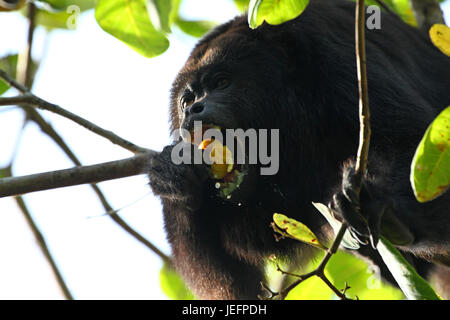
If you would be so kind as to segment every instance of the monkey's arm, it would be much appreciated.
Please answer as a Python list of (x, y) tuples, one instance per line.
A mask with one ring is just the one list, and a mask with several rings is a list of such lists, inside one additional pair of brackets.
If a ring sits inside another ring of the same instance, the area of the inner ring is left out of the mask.
[(171, 158), (172, 146), (168, 146), (151, 162), (149, 171), (150, 185), (154, 193), (162, 198), (165, 228), (171, 245), (174, 264), (177, 270), (197, 297), (203, 299), (256, 299), (260, 289), (260, 282), (264, 277), (259, 267), (250, 264), (228, 253), (225, 247), (222, 233), (224, 229), (217, 216), (225, 213), (220, 211), (223, 205), (217, 197), (213, 196), (213, 183), (209, 180), (208, 169), (204, 165), (174, 164)]

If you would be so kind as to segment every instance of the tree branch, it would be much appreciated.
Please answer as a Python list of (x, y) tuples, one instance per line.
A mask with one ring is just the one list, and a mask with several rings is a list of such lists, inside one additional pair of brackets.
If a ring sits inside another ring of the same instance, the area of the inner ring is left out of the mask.
[(0, 179), (0, 198), (10, 196), (39, 191), (76, 185), (96, 183), (104, 181), (137, 175), (145, 173), (149, 166), (152, 156), (158, 153), (155, 151), (150, 150), (144, 153), (140, 153), (130, 158), (88, 166), (76, 167), (69, 169), (48, 172), (18, 177), (9, 177)]
[[(359, 96), (359, 108), (360, 130), (359, 144), (357, 156), (356, 169), (356, 176), (358, 180), (356, 182), (355, 191), (359, 198), (363, 176), (367, 169), (370, 139), (371, 132), (370, 125), (370, 115), (368, 93), (368, 88), (366, 62), (365, 39), (365, 7), (364, 0), (359, 0), (356, 2), (355, 35), (355, 48), (357, 67), (357, 72)], [(337, 289), (326, 277), (324, 271), (327, 264), (332, 255), (336, 253), (344, 236), (348, 225), (344, 222), (338, 232), (331, 247), (327, 251), (319, 266), (313, 271), (304, 275), (297, 275), (299, 279), (282, 291), (278, 293), (273, 292), (267, 289), (267, 286), (263, 285), (271, 294), (271, 299), (277, 297), (284, 299), (290, 291), (302, 282), (313, 276), (317, 276), (342, 300), (348, 299), (345, 294), (348, 287), (344, 288), (342, 292)]]
[[(165, 263), (169, 264), (171, 263), (171, 259), (149, 241), (131, 227), (116, 213), (109, 203), (99, 187), (95, 184), (90, 184), (93, 190), (99, 199), (106, 212), (113, 212), (107, 215), (116, 223), (128, 233), (160, 257)], [(46, 120), (40, 115), (38, 111), (30, 107), (26, 107), (26, 111), (29, 119), (37, 123), (41, 130), (51, 138), (63, 151), (76, 166), (82, 166), (82, 164), (64, 140)]]
[(445, 19), (444, 21), (443, 13), (440, 6), (439, 1), (435, 0), (410, 0), (410, 3), (415, 15), (418, 25), (421, 30), (427, 34), (431, 26), (435, 24), (445, 24)]
[[(43, 235), (34, 221), (28, 208), (22, 196), (16, 196), (15, 200), (18, 206), (25, 218), (44, 256), (49, 264), (54, 275), (57, 283), (64, 297), (69, 300), (73, 300), (73, 297), (63, 278), (49, 249)], [(35, 26), (36, 10), (34, 3), (30, 2), (27, 7), (27, 13), (29, 24), (27, 42), (27, 48), (23, 53), (19, 55), (19, 59), (17, 67), (17, 76), (19, 82), (31, 86), (32, 82), (31, 65), (32, 60), (31, 55), (33, 40)], [(19, 142), (16, 142), (15, 149), (11, 157), (11, 161), (9, 165), (6, 169), (8, 176), (12, 176), (12, 165), (15, 159)], [(22, 134), (27, 121), (26, 119), (19, 136), (19, 139)]]
[[(8, 84), (21, 92), (25, 95), (30, 93), (29, 89), (32, 85), (31, 76), (31, 53), (34, 30), (34, 18), (29, 25), (27, 47), (24, 53), (19, 56), (23, 64), (19, 62), (18, 71), (17, 73), (19, 81), (17, 81), (7, 75), (4, 71), (0, 70), (0, 77), (4, 79)], [(128, 233), (156, 254), (167, 264), (171, 264), (171, 259), (145, 238), (131, 227), (114, 211), (97, 185), (90, 184), (102, 204), (105, 210), (112, 213), (107, 215)], [(76, 166), (81, 166), (81, 163), (63, 139), (45, 119), (40, 115), (38, 111), (27, 105), (20, 105), (26, 113), (28, 118), (38, 124), (41, 130), (49, 136), (64, 152)], [(22, 103), (24, 95), (15, 97), (0, 98), (0, 105), (18, 105)], [(138, 152), (147, 151), (147, 149), (136, 147), (123, 139), (116, 139), (120, 142), (118, 144), (133, 152)], [(29, 4), (34, 7), (29, 9), (29, 16), (35, 15), (35, 6), (31, 3)], [(21, 84), (25, 82), (26, 86)], [(113, 136), (112, 139), (118, 138)]]
[(270, 299), (277, 298), (281, 299), (285, 299), (288, 294), (297, 286), (304, 281), (314, 276), (319, 277), (340, 299), (345, 300), (350, 300), (346, 297), (345, 292), (346, 291), (342, 292), (338, 289), (329, 281), (324, 272), (325, 267), (332, 255), (336, 253), (343, 238), (347, 227), (343, 224), (340, 229), (333, 242), (330, 248), (327, 250), (325, 255), (322, 259), (318, 267), (313, 271), (303, 275), (298, 275), (288, 272), (283, 271), (277, 263), (277, 270), (284, 274), (297, 277), (298, 279), (286, 288), (279, 292), (274, 292), (270, 290), (267, 286), (263, 284), (263, 288), (268, 291), (271, 295)]
[(91, 131), (128, 150), (134, 153), (145, 152), (148, 150), (138, 146), (120, 137), (111, 131), (106, 130), (83, 118), (71, 112), (66, 110), (55, 104), (50, 103), (34, 95), (24, 86), (20, 84), (10, 77), (7, 73), (0, 69), (0, 78), (23, 93), (21, 96), (0, 98), (0, 105), (24, 104), (44, 110), (52, 112), (69, 119)]
[(356, 165), (356, 174), (358, 179), (357, 184), (357, 192), (358, 196), (361, 187), (362, 179), (367, 169), (368, 156), (369, 150), (371, 132), (370, 123), (370, 115), (369, 104), (368, 87), (366, 61), (365, 30), (365, 9), (364, 0), (358, 0), (356, 3), (355, 36), (356, 57), (359, 98), (359, 109), (360, 129), (359, 144)]
[(29, 210), (21, 196), (14, 197), (16, 202), (23, 214), (34, 235), (37, 242), (42, 252), (46, 258), (49, 263), (52, 270), (55, 276), (57, 282), (62, 292), (66, 299), (70, 300), (74, 299), (63, 278), (49, 250), (44, 237), (37, 226), (32, 217)]

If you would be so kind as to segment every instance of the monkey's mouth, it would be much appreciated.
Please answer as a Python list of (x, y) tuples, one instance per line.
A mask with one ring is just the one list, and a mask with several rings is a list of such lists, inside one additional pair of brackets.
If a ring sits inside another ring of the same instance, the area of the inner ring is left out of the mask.
[[(207, 164), (210, 168), (210, 175), (212, 179), (216, 181), (215, 186), (220, 196), (224, 198), (230, 199), (232, 194), (241, 184), (244, 180), (244, 178), (248, 171), (247, 165), (238, 161), (236, 150), (230, 150), (232, 149), (239, 148), (239, 144), (233, 141), (232, 148), (228, 148), (227, 143), (223, 144), (224, 138), (226, 135), (225, 130), (216, 125), (203, 125), (199, 128), (196, 128), (190, 132), (191, 143), (197, 146), (197, 148), (203, 150), (204, 155), (210, 160)], [(209, 133), (205, 135), (205, 131), (212, 129)], [(214, 138), (221, 135), (222, 140)]]

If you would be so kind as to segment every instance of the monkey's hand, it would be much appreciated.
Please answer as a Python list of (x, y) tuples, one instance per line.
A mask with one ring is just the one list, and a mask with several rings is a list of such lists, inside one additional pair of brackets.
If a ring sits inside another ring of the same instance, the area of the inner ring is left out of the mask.
[[(204, 195), (204, 183), (208, 177), (208, 171), (204, 164), (175, 164), (173, 160), (172, 150), (174, 149), (175, 145), (170, 145), (165, 147), (161, 153), (150, 160), (149, 169), (148, 173), (149, 177), (150, 185), (154, 194), (171, 201), (182, 202), (189, 210), (196, 210), (201, 207)], [(192, 144), (184, 142), (179, 142), (186, 145), (182, 152), (191, 152), (191, 159), (193, 159), (193, 153), (196, 152), (195, 148)]]
[(397, 218), (395, 204), (387, 195), (390, 193), (383, 191), (383, 184), (375, 178), (364, 176), (359, 196), (355, 193), (356, 180), (355, 163), (349, 160), (344, 166), (343, 171), (342, 184), (340, 190), (334, 194), (333, 199), (330, 205), (336, 215), (345, 221), (349, 226), (349, 230), (353, 237), (361, 243), (366, 244), (370, 243), (375, 250), (380, 234), (384, 236), (395, 245), (407, 245), (412, 243), (414, 238), (408, 227)]

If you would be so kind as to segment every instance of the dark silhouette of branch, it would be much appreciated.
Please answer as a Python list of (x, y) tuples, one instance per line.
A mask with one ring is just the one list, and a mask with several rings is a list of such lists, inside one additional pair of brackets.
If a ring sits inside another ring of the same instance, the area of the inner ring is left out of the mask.
[(89, 184), (142, 174), (149, 168), (150, 158), (158, 152), (151, 150), (145, 153), (140, 153), (130, 158), (93, 165), (87, 166), (76, 167), (69, 169), (60, 170), (28, 175), (19, 177), (9, 177), (0, 179), (0, 197), (13, 196), (32, 192), (84, 184)]
[[(54, 275), (57, 283), (62, 293), (67, 300), (73, 300), (73, 297), (60, 272), (52, 255), (49, 250), (43, 235), (34, 221), (28, 208), (22, 196), (16, 196), (15, 200), (18, 206), (25, 218), (42, 252), (44, 256), (49, 264)], [(19, 81), (20, 82), (25, 84), (30, 87), (32, 82), (31, 69), (31, 60), (32, 62), (31, 54), (35, 24), (36, 8), (34, 3), (30, 2), (27, 7), (27, 13), (29, 24), (28, 32), (27, 47), (23, 54), (20, 55), (19, 60), (17, 74)], [(19, 143), (17, 141), (16, 147), (12, 155), (10, 164), (6, 169), (7, 176), (12, 176), (12, 165), (15, 159)], [(19, 139), (21, 135), (26, 122), (26, 120), (19, 135)]]
[(431, 26), (435, 24), (445, 24), (445, 22), (441, 8), (438, 0), (410, 0), (411, 6), (414, 12), (418, 25), (421, 30), (427, 34)]
[[(330, 248), (326, 250), (326, 254), (322, 259), (318, 267), (314, 270), (308, 273), (303, 275), (299, 275), (288, 272), (282, 270), (277, 263), (277, 270), (286, 275), (297, 277), (298, 279), (280, 292), (274, 292), (269, 289), (266, 285), (262, 283), (262, 288), (270, 293), (269, 299), (285, 299), (289, 292), (293, 290), (297, 286), (304, 281), (314, 276), (319, 277), (340, 299), (345, 300), (349, 300), (345, 294), (345, 288), (342, 292), (338, 289), (329, 281), (324, 272), (326, 266), (328, 262), (332, 255), (336, 253), (343, 238), (347, 227), (343, 224), (335, 238)], [(280, 230), (275, 229), (276, 228), (272, 223), (272, 227), (273, 227), (276, 232), (280, 233)], [(283, 238), (284, 236), (283, 232), (282, 234)]]
[(16, 202), (23, 214), (29, 226), (32, 231), (39, 246), (44, 255), (49, 263), (52, 270), (55, 276), (57, 282), (65, 298), (69, 300), (73, 300), (74, 299), (63, 278), (56, 264), (56, 263), (49, 250), (44, 237), (35, 223), (25, 202), (21, 196), (16, 196), (15, 199)]
[(69, 119), (91, 131), (128, 150), (135, 153), (148, 151), (146, 149), (138, 146), (120, 137), (111, 131), (106, 130), (87, 120), (71, 112), (66, 110), (55, 104), (53, 104), (34, 95), (24, 86), (20, 84), (9, 76), (6, 72), (0, 69), (0, 78), (23, 93), (21, 96), (0, 98), (0, 105), (23, 104), (52, 112)]
[(357, 194), (359, 195), (362, 179), (366, 171), (367, 167), (369, 149), (371, 132), (370, 123), (370, 116), (366, 61), (365, 28), (365, 9), (364, 0), (357, 0), (356, 5), (355, 34), (356, 60), (357, 64), (358, 92), (359, 90), (359, 108), (360, 130), (359, 144), (356, 165), (356, 174), (358, 178), (357, 185)]
[[(23, 58), (26, 63), (21, 69), (27, 75), (24, 82), (26, 86), (8, 76), (4, 71), (0, 70), (0, 77), (4, 79), (8, 84), (24, 94), (21, 96), (10, 98), (0, 98), (0, 105), (4, 105), (19, 104), (23, 103), (23, 97), (31, 93), (28, 88), (32, 85), (30, 74), (32, 41), (33, 39), (34, 23), (30, 24), (28, 39), (28, 45)], [(167, 264), (171, 264), (171, 259), (141, 235), (132, 228), (114, 211), (97, 185), (91, 183), (91, 186), (107, 212), (112, 212), (108, 216), (128, 233), (155, 253)], [(34, 121), (40, 128), (46, 134), (59, 146), (76, 166), (81, 166), (81, 163), (59, 134), (54, 129), (39, 113), (38, 111), (27, 105), (20, 105), (27, 115), (28, 119)], [(84, 121), (85, 127), (107, 138), (113, 142), (120, 145), (133, 152), (144, 152), (148, 150), (138, 147), (131, 143), (119, 137), (108, 131), (102, 129), (72, 114), (73, 120), (80, 120)], [(23, 72), (17, 72), (19, 76)]]
[[(360, 137), (358, 151), (357, 155), (356, 170), (357, 181), (354, 187), (357, 195), (359, 197), (363, 176), (367, 169), (368, 158), (371, 130), (370, 127), (370, 115), (368, 95), (367, 73), (366, 66), (365, 33), (365, 7), (364, 0), (357, 0), (356, 5), (355, 32), (355, 49), (357, 65), (357, 72), (359, 96)], [(338, 232), (331, 246), (327, 251), (319, 266), (313, 271), (303, 275), (294, 275), (299, 279), (280, 292), (273, 292), (264, 284), (261, 286), (270, 293), (269, 299), (277, 298), (284, 299), (290, 291), (302, 282), (313, 276), (318, 276), (341, 300), (348, 300), (345, 294), (349, 287), (347, 286), (341, 291), (336, 288), (328, 279), (325, 275), (324, 271), (327, 264), (332, 255), (337, 251), (348, 227), (346, 223), (344, 222)], [(278, 270), (285, 274), (293, 275), (283, 271), (278, 265)], [(274, 229), (279, 234), (281, 230)], [(282, 236), (286, 235), (281, 232)]]
[[(99, 187), (95, 184), (90, 184), (93, 190), (99, 199), (106, 212), (111, 212), (108, 216), (129, 234), (159, 256), (165, 263), (170, 264), (171, 262), (170, 257), (169, 257), (163, 253), (149, 241), (131, 227), (117, 214), (109, 203)], [(49, 136), (63, 151), (76, 166), (82, 166), (82, 164), (61, 136), (56, 131), (35, 109), (27, 107), (26, 111), (28, 118), (38, 124), (41, 130)]]

